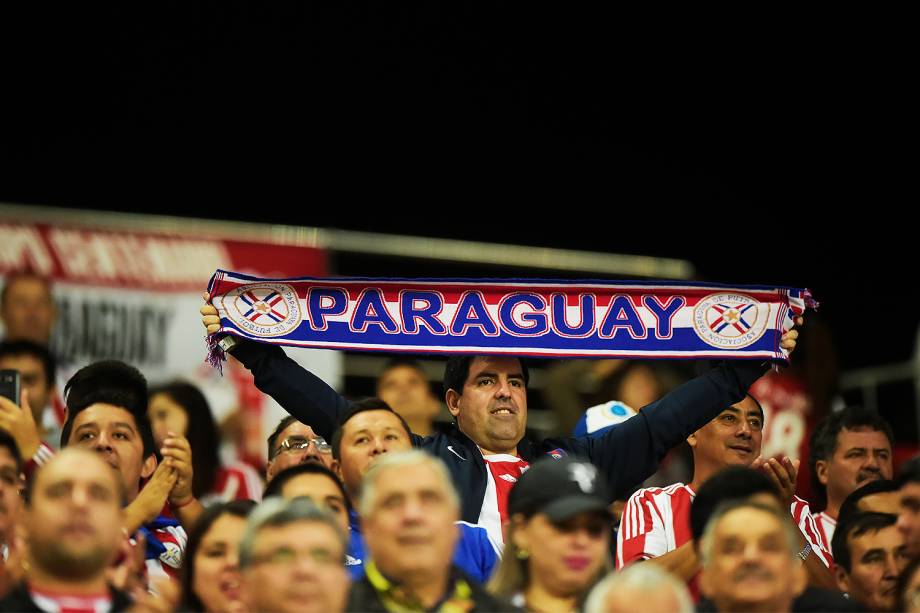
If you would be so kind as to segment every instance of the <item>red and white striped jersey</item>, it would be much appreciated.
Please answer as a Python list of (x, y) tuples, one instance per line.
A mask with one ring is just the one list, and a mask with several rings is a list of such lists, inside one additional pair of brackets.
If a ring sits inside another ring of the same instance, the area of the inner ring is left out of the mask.
[(241, 462), (232, 462), (219, 468), (210, 492), (201, 498), (201, 502), (204, 507), (217, 502), (227, 502), (237, 500), (248, 500), (261, 501), (264, 488), (261, 478), (255, 470), (250, 466)]
[(29, 594), (37, 607), (47, 613), (108, 613), (111, 609), (112, 602), (110, 594), (105, 593), (94, 596), (80, 595), (73, 595), (42, 590), (29, 585)]
[(823, 511), (819, 513), (815, 513), (815, 526), (818, 530), (818, 533), (827, 545), (827, 550), (830, 551), (831, 547), (831, 541), (834, 537), (834, 532), (837, 528), (837, 520), (832, 517)]
[(836, 520), (828, 515), (824, 512), (821, 512), (814, 515), (814, 518), (818, 533), (824, 541), (827, 546), (827, 548), (830, 552), (830, 544), (834, 534), (837, 522)]
[(507, 501), (510, 490), (524, 472), (529, 468), (529, 464), (519, 457), (508, 454), (483, 455), (488, 470), (486, 491), (479, 519), (477, 523), (485, 528), (492, 542), (503, 544), (502, 524), (507, 517)]
[[(620, 568), (632, 562), (661, 556), (678, 548), (692, 539), (690, 524), (690, 507), (696, 493), (688, 486), (680, 482), (664, 488), (647, 488), (639, 490), (631, 496), (624, 509), (617, 537), (616, 567)], [(790, 509), (793, 520), (811, 546), (814, 553), (829, 569), (833, 563), (828, 544), (821, 535), (810, 512), (808, 503), (801, 498), (795, 497)]]
[(682, 483), (677, 483), (663, 488), (643, 488), (634, 493), (627, 502), (624, 508), (617, 536), (616, 566), (618, 569), (632, 562), (658, 557), (676, 549), (692, 539), (689, 520), (689, 510), (696, 493), (688, 486)]
[(814, 517), (811, 513), (808, 503), (803, 499), (795, 495), (791, 508), (791, 512), (794, 522), (812, 548), (812, 555), (816, 555), (826, 567), (833, 568), (833, 560), (830, 550), (830, 543), (823, 538), (816, 525)]

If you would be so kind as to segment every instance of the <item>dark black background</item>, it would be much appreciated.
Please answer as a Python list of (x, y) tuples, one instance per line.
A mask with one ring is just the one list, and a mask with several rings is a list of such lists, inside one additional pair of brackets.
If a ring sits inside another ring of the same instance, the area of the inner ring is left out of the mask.
[[(0, 201), (321, 226), (685, 258), (696, 264), (702, 278), (730, 282), (809, 286), (824, 304), (820, 315), (831, 325), (844, 369), (902, 361), (911, 357), (919, 319), (911, 298), (916, 263), (908, 122), (910, 81), (903, 65), (905, 39), (865, 15), (741, 14), (628, 14), (615, 9), (512, 3), (403, 6), (339, 2), (332, 6), (287, 2), (217, 1), (53, 7), (34, 4), (4, 9)], [(370, 260), (365, 274), (387, 274)]]

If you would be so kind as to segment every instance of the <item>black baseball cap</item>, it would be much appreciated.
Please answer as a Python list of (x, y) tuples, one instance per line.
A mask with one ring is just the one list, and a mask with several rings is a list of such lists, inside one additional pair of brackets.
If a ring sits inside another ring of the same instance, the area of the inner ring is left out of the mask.
[(588, 462), (570, 458), (558, 460), (547, 458), (536, 462), (520, 477), (509, 494), (508, 505), (509, 515), (519, 514), (529, 517), (539, 513), (546, 515), (553, 522), (563, 522), (583, 512), (595, 512), (610, 516), (608, 508), (611, 501), (604, 482), (596, 466)]

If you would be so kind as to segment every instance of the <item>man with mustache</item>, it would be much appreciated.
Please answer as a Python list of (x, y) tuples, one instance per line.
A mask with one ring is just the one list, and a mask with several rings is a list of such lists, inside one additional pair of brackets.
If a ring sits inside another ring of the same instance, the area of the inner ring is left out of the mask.
[(715, 604), (717, 611), (756, 611), (791, 612), (792, 601), (806, 586), (805, 571), (795, 556), (798, 539), (797, 531), (784, 513), (766, 505), (748, 501), (732, 501), (720, 506), (707, 525), (700, 543), (700, 554), (702, 562), (701, 585), (703, 593)]
[(822, 512), (815, 515), (816, 524), (825, 542), (831, 542), (840, 511), (840, 506), (850, 493), (870, 481), (881, 479), (893, 479), (892, 450), (894, 442), (893, 432), (887, 421), (873, 411), (859, 407), (849, 407), (828, 416), (817, 426), (810, 439), (809, 452), (812, 479), (816, 491), (825, 493), (826, 507)]
[(836, 564), (835, 569), (839, 589), (870, 611), (891, 611), (897, 608), (897, 578), (910, 559), (903, 535), (896, 526), (897, 516), (886, 513), (864, 512), (841, 515), (839, 524), (832, 541), (832, 546)]
[[(460, 520), (485, 526), (494, 541), (503, 542), (502, 523), (507, 520), (507, 498), (512, 486), (531, 463), (548, 454), (557, 459), (569, 454), (584, 457), (599, 467), (614, 498), (622, 498), (653, 473), (667, 452), (717, 415), (724, 407), (741, 401), (752, 383), (768, 370), (765, 364), (736, 361), (724, 363), (644, 408), (638, 416), (595, 438), (562, 438), (533, 441), (526, 438), (528, 368), (517, 356), (462, 356), (449, 357), (443, 380), (445, 402), (457, 425), (447, 434), (438, 433), (425, 437), (412, 434), (411, 443), (443, 459), (461, 496)], [(351, 406), (348, 400), (285, 355), (281, 347), (234, 339), (234, 346), (228, 350), (253, 373), (256, 386), (325, 438), (331, 435)], [(207, 304), (200, 309), (203, 324), (210, 334), (220, 331), (220, 320), (215, 307)], [(799, 333), (791, 330), (782, 336), (781, 347), (793, 350)]]
[[(690, 512), (690, 530), (698, 553), (704, 532), (712, 516), (722, 505), (734, 500), (752, 502), (769, 507), (780, 513), (785, 511), (785, 502), (772, 481), (763, 472), (740, 466), (731, 466), (714, 475), (701, 486), (694, 499)], [(862, 611), (861, 607), (844, 597), (837, 588), (835, 580), (826, 583), (824, 587), (807, 586), (804, 591), (793, 600), (792, 611), (832, 611), (837, 612)], [(711, 611), (715, 608), (711, 601), (702, 598), (696, 607), (698, 611)], [(795, 550), (800, 553), (806, 542), (800, 529)]]
[(690, 484), (677, 483), (664, 488), (643, 488), (632, 495), (625, 506), (617, 539), (616, 563), (618, 568), (639, 560), (651, 560), (688, 582), (694, 596), (699, 597), (698, 574), (700, 570), (699, 549), (694, 546), (689, 521), (691, 504), (699, 488), (718, 472), (730, 466), (752, 467), (763, 471), (773, 482), (806, 540), (804, 558), (816, 583), (832, 586), (832, 579), (828, 571), (830, 560), (826, 545), (820, 541), (806, 502), (794, 495), (798, 463), (787, 458), (761, 461), (760, 456), (764, 419), (763, 410), (753, 396), (747, 395), (742, 401), (726, 408), (718, 416), (686, 439), (693, 452), (694, 476)]

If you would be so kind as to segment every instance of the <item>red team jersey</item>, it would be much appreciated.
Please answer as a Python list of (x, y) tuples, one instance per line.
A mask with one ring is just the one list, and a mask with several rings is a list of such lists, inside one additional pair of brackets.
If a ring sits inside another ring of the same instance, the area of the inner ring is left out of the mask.
[(29, 594), (36, 605), (43, 611), (50, 613), (109, 613), (112, 603), (110, 594), (105, 593), (94, 596), (74, 595), (48, 591), (29, 586)]
[[(692, 539), (690, 524), (690, 508), (696, 493), (688, 486), (680, 482), (664, 488), (650, 488), (640, 489), (631, 496), (624, 508), (619, 530), (617, 536), (616, 565), (618, 569), (632, 562), (658, 557), (675, 550)], [(832, 561), (828, 544), (822, 537), (809, 510), (807, 502), (796, 496), (790, 508), (793, 520), (813, 548), (813, 555), (817, 555), (826, 566), (831, 567)], [(695, 599), (699, 599), (698, 575), (692, 578), (688, 584)]]
[(478, 524), (486, 529), (493, 542), (503, 543), (502, 524), (507, 518), (507, 501), (510, 490), (524, 472), (529, 468), (529, 464), (524, 460), (516, 456), (505, 454), (483, 455), (488, 470), (486, 491)]
[(260, 477), (256, 471), (250, 466), (241, 462), (233, 462), (221, 467), (216, 474), (214, 483), (209, 493), (202, 497), (202, 505), (207, 506), (216, 502), (228, 502), (236, 500), (253, 500), (257, 502), (261, 501), (264, 488)]
[(817, 529), (821, 537), (825, 543), (830, 544), (835, 530), (837, 521), (829, 516), (825, 512), (821, 512), (814, 515), (814, 518)]

